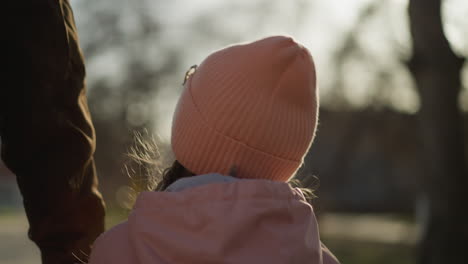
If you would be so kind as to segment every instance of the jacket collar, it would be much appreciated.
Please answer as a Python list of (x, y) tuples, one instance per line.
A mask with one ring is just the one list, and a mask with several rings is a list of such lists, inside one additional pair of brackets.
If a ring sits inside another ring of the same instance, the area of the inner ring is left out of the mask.
[(207, 184), (216, 183), (223, 183), (232, 182), (240, 179), (230, 176), (224, 175), (217, 173), (208, 173), (210, 174), (198, 175), (179, 179), (173, 183), (168, 186), (165, 191), (172, 192), (176, 192), (184, 190), (190, 188)]

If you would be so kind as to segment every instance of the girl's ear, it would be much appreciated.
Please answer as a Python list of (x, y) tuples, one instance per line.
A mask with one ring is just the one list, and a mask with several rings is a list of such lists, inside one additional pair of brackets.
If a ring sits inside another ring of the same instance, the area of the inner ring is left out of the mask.
[(236, 177), (237, 171), (237, 169), (236, 165), (234, 165), (230, 168), (229, 172), (229, 176), (231, 176)]

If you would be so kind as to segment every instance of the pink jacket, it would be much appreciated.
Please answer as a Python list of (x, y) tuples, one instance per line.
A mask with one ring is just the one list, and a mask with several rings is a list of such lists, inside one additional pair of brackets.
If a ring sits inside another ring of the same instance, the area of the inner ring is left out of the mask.
[(237, 180), (228, 182), (204, 184), (171, 192), (143, 192), (138, 198), (136, 204), (127, 221), (116, 226), (103, 234), (96, 240), (90, 258), (90, 264), (105, 263), (119, 264), (130, 263), (198, 264), (221, 263), (258, 263), (283, 264), (287, 263), (334, 264), (339, 262), (320, 242), (317, 222), (311, 206), (307, 203), (299, 190), (291, 188), (287, 183), (276, 182), (265, 180)]

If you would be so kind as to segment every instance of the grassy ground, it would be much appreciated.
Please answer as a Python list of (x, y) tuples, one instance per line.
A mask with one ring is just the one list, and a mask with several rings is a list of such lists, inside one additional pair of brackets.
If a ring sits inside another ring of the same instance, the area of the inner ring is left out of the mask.
[[(390, 216), (358, 215), (340, 215), (334, 214), (322, 217), (319, 221), (321, 227), (321, 236), (323, 241), (327, 246), (338, 258), (344, 264), (371, 264), (375, 263), (384, 264), (414, 264), (414, 226), (407, 220)], [(27, 222), (23, 211), (13, 211), (7, 212), (1, 211), (0, 216), (0, 264), (20, 264), (39, 263), (39, 252), (32, 242), (27, 239)], [(107, 226), (110, 227), (126, 219), (126, 212), (111, 212), (106, 219)]]
[(357, 263), (365, 264), (369, 263), (390, 264), (411, 264), (415, 263), (414, 256), (414, 248), (411, 246), (399, 244), (390, 244), (378, 242), (361, 241), (351, 240), (327, 239), (326, 237), (322, 239), (327, 246), (337, 257), (342, 264), (359, 264)]

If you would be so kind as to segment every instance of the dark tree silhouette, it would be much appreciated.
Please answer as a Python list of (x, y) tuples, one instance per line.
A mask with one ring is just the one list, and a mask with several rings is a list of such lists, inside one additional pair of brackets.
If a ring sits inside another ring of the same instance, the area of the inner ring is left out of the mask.
[(461, 87), (460, 71), (464, 61), (453, 52), (443, 32), (441, 13), (441, 0), (410, 0), (409, 6), (410, 28), (413, 40), (413, 53), (409, 66), (417, 85), (421, 100), (421, 106), (419, 116), (421, 135), (425, 148), (425, 157), (426, 162), (424, 186), (429, 202), (429, 208), (419, 255), (419, 263), (429, 264), (434, 263), (466, 263), (466, 255), (465, 248), (468, 243), (468, 206), (465, 194), (468, 187), (468, 177), (464, 144), (463, 124), (460, 110), (458, 106), (458, 98)]

